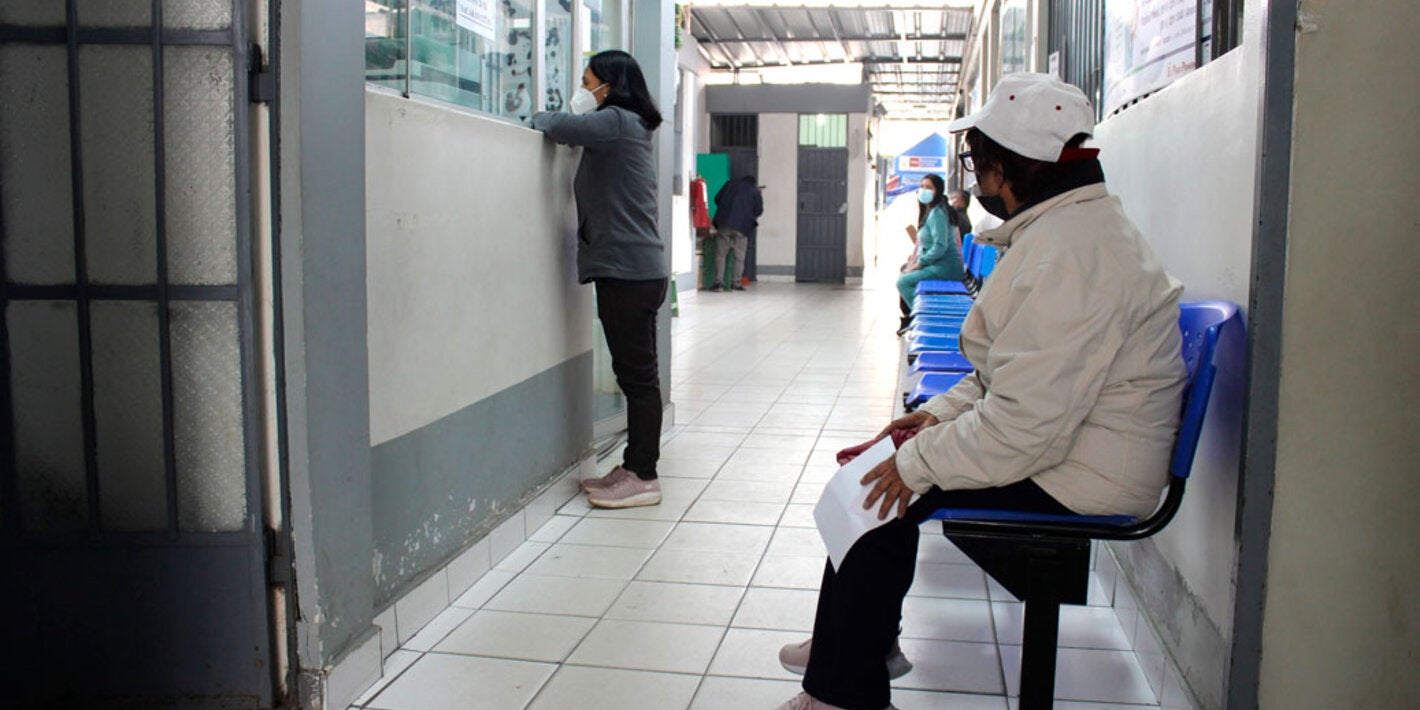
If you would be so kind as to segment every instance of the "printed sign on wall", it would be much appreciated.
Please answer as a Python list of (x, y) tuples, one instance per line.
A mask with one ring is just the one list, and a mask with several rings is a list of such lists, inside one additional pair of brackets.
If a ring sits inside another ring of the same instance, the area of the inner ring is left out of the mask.
[(494, 0), (457, 0), (457, 10), (456, 21), (459, 26), (469, 30), (489, 40), (495, 40), (495, 7)]
[(1106, 24), (1104, 113), (1108, 115), (1116, 109), (1134, 99), (1159, 89), (1196, 68), (1195, 46), (1196, 36), (1197, 0), (1106, 0)]

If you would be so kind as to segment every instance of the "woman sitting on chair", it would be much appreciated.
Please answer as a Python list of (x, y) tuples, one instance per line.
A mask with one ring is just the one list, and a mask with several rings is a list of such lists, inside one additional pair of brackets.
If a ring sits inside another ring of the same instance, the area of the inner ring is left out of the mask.
[(1146, 241), (1106, 189), (1096, 150), (1079, 148), (1093, 129), (1093, 110), (1080, 90), (1044, 73), (1004, 76), (982, 109), (951, 124), (952, 132), (966, 131), (963, 169), (976, 172), (981, 204), (1006, 222), (976, 235), (986, 245), (1006, 249), (962, 326), (959, 347), (976, 371), (913, 413), (890, 423), (885, 431), (922, 427), (915, 437), (862, 479), (871, 486), (863, 507), (896, 518), (860, 538), (836, 569), (825, 565), (812, 639), (783, 647), (779, 657), (787, 669), (804, 672), (803, 691), (780, 710), (880, 710), (890, 706), (890, 679), (911, 669), (897, 642), (903, 600), (913, 580), (921, 522), (937, 508), (1003, 509), (1047, 513), (1148, 515), (1154, 510), (1166, 479), (1185, 377), (1177, 320), (1182, 286), (1167, 274)]
[(956, 220), (949, 217), (949, 206), (943, 179), (935, 174), (928, 174), (922, 179), (918, 193), (919, 211), (917, 224), (907, 226), (906, 231), (916, 246), (913, 257), (904, 266), (904, 271), (897, 281), (902, 316), (898, 335), (904, 333), (911, 319), (910, 310), (918, 283), (925, 280), (962, 280), (965, 274), (960, 244), (961, 236), (956, 229)]

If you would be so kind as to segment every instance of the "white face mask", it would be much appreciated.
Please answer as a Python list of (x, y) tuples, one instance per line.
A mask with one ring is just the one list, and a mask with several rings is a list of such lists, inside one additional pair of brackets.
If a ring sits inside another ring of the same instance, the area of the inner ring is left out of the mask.
[(934, 201), (936, 194), (934, 190), (927, 188), (920, 188), (918, 192), (918, 199), (921, 204), (930, 204)]
[(570, 111), (575, 114), (586, 114), (596, 110), (599, 104), (596, 98), (592, 92), (602, 88), (606, 84), (602, 84), (590, 90), (580, 87), (575, 90), (570, 100), (569, 105)]

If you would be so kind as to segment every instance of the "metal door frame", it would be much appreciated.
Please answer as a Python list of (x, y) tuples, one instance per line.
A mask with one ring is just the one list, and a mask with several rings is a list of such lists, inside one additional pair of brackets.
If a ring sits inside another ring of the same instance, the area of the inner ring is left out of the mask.
[[(3, 495), (0, 551), (6, 558), (45, 557), (68, 553), (78, 569), (84, 559), (121, 567), (113, 559), (150, 555), (155, 568), (174, 563), (186, 551), (245, 548), (230, 559), (242, 561), (248, 571), (250, 599), (262, 599), (267, 629), (249, 635), (258, 642), (253, 655), (271, 677), (270, 683), (235, 693), (267, 706), (279, 701), (275, 691), (283, 684), (274, 674), (283, 665), (275, 661), (267, 566), (269, 546), (263, 523), (264, 499), (260, 471), (256, 330), (253, 249), (250, 100), (247, 72), (251, 59), (249, 0), (231, 0), (231, 26), (220, 30), (164, 29), (162, 0), (151, 0), (150, 26), (132, 28), (90, 28), (79, 25), (78, 0), (65, 0), (65, 26), (0, 26), (0, 43), (64, 45), (67, 65), (74, 274), (70, 285), (27, 285), (10, 283), (0, 253), (0, 314), (7, 313), (10, 301), (69, 301), (75, 304), (78, 333), (82, 424), (88, 511), (86, 529), (72, 532), (36, 532), (23, 529), (15, 445), (8, 320), (0, 315), (0, 491)], [(92, 44), (146, 46), (152, 51), (155, 225), (155, 283), (148, 286), (90, 284), (87, 265), (79, 46)], [(171, 284), (168, 277), (164, 99), (164, 49), (177, 46), (231, 47), (232, 56), (233, 164), (235, 188), (236, 283), (212, 286)], [(179, 525), (170, 307), (181, 302), (233, 303), (236, 307), (246, 505), (242, 529), (228, 532), (184, 532)], [(152, 532), (105, 532), (101, 522), (90, 305), (97, 300), (151, 303), (156, 306), (161, 395), (166, 529)], [(104, 688), (60, 688), (65, 693), (104, 692)], [(35, 678), (33, 692), (48, 693), (42, 678)], [(96, 585), (87, 591), (91, 599), (105, 593)], [(163, 694), (161, 679), (152, 692)], [(201, 702), (201, 698), (185, 697), (184, 702)]]

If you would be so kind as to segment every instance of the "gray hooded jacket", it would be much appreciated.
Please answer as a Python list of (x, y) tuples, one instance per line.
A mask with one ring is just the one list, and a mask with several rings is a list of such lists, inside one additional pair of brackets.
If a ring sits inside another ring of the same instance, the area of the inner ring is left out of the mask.
[(636, 114), (619, 107), (606, 107), (583, 116), (562, 112), (540, 113), (532, 117), (532, 126), (558, 143), (585, 148), (574, 181), (578, 220), (578, 278), (582, 284), (596, 279), (655, 280), (669, 276), (665, 248), (657, 228), (657, 179), (651, 140), (652, 133)]

